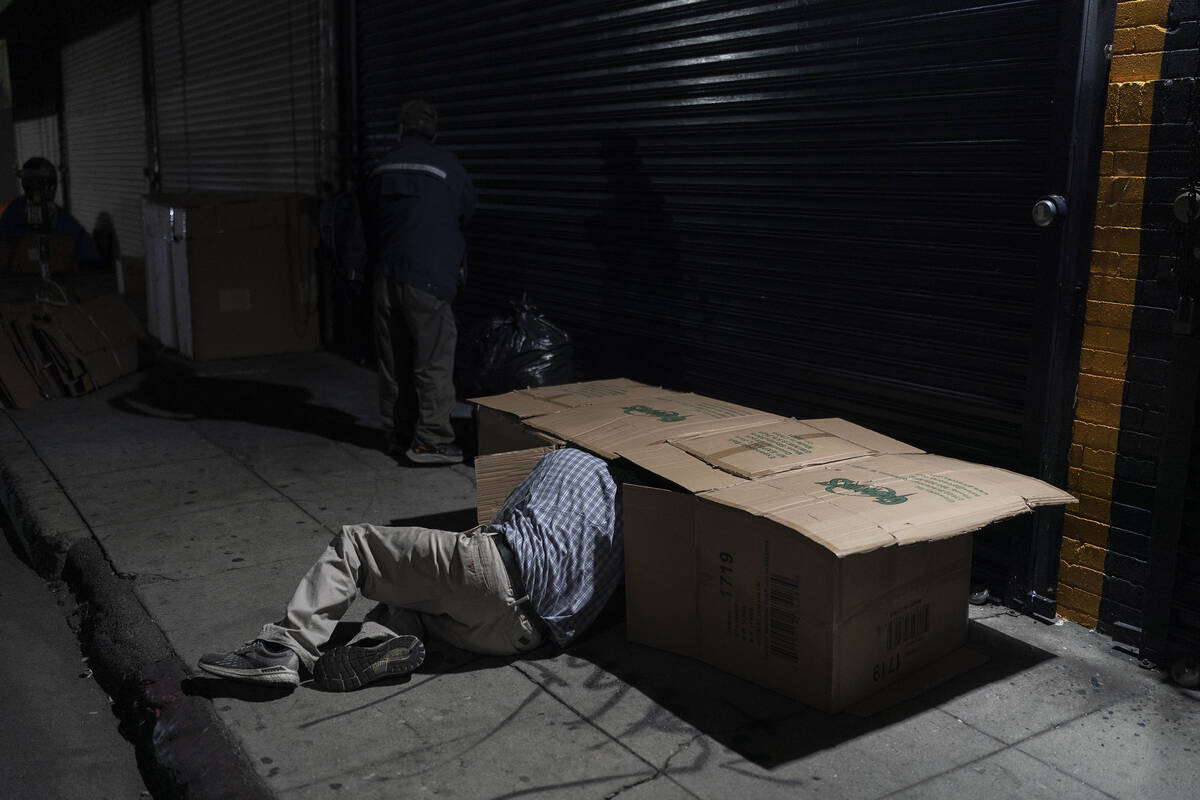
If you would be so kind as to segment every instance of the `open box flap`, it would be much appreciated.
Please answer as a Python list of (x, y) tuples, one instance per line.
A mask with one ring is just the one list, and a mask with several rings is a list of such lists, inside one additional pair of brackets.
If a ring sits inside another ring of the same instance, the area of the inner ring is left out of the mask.
[(895, 544), (929, 541), (975, 530), (995, 521), (1026, 512), (1036, 505), (1075, 502), (1073, 497), (1041, 481), (1004, 470), (926, 454), (897, 454), (869, 456), (810, 468), (705, 493), (703, 498), (770, 518), (815, 540), (840, 557)]

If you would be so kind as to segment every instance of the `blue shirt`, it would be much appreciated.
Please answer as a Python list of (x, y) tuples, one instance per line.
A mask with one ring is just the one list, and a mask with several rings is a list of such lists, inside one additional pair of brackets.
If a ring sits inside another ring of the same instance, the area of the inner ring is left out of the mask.
[(624, 575), (619, 489), (604, 460), (575, 449), (558, 449), (543, 457), (522, 484), (510, 494), (504, 505), (488, 525), (488, 530), (502, 533), (517, 558), (532, 610), (543, 620), (554, 641), (564, 646), (592, 624)]
[(466, 279), (466, 244), (463, 232), (474, 210), (475, 190), (468, 174), (451, 152), (436, 147), (421, 135), (410, 134), (402, 137), (399, 146), (387, 154), (371, 172), (369, 182), (373, 203), (374, 267), (394, 280), (428, 291), (443, 300), (453, 300), (458, 285)]

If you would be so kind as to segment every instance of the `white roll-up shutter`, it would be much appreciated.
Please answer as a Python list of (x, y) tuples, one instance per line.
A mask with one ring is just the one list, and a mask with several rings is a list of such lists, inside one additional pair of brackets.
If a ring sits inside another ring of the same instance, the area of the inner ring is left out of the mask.
[(58, 167), (60, 158), (59, 141), (59, 119), (57, 115), (48, 116), (14, 122), (14, 131), (16, 158), (16, 164), (21, 165), (34, 156), (46, 158)]
[(319, 29), (317, 0), (267, 0), (250, 4), (237, 0), (162, 0), (151, 7), (154, 76), (162, 185), (164, 191), (229, 190), (278, 191), (310, 194), (316, 191), (319, 172)]
[(70, 211), (90, 233), (104, 214), (110, 216), (122, 256), (144, 257), (141, 199), (146, 190), (145, 168), (147, 163), (140, 27), (136, 15), (87, 38), (65, 46), (62, 53), (63, 115), (67, 152)]

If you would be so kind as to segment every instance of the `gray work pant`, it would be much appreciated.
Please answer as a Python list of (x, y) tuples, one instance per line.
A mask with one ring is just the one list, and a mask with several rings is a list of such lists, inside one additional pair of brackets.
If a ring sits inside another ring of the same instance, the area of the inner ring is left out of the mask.
[(281, 621), (263, 626), (258, 638), (290, 647), (310, 670), (341, 619), (359, 593), (382, 604), (372, 610), (356, 640), (383, 635), (429, 633), (457, 647), (476, 653), (506, 655), (536, 649), (543, 640), (529, 613), (527, 599), (514, 597), (513, 586), (490, 534), (479, 528), (460, 533), (417, 527), (386, 527), (362, 524), (344, 526), (299, 583)]
[(424, 290), (377, 275), (374, 285), (374, 328), (378, 362), (381, 423), (386, 432), (397, 437), (414, 435), (430, 445), (446, 444), (454, 440), (451, 416), (456, 397), (453, 376), (457, 330), (451, 304)]

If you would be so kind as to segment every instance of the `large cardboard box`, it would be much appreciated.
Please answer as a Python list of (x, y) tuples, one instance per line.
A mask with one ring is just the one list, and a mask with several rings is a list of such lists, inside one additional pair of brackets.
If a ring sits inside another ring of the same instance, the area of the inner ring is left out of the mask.
[(308, 351), (316, 348), (320, 339), (314, 259), (316, 229), (305, 198), (283, 195), (200, 193), (151, 197), (145, 201), (147, 327), (156, 340), (190, 358), (201, 360)]
[(1040, 505), (1074, 502), (1069, 494), (1038, 480), (1004, 470), (937, 456), (841, 419), (795, 420), (704, 397), (619, 381), (596, 386), (617, 394), (597, 393), (586, 383), (478, 398), (481, 443), (502, 429), (510, 443), (522, 432), (533, 449), (484, 453), (477, 461), (481, 521), (525, 475), (546, 448), (567, 444), (638, 466), (658, 486), (626, 484), (623, 493), (628, 635), (631, 640), (691, 656), (826, 711), (840, 710), (911, 674), (963, 645), (966, 637), (972, 531)]

